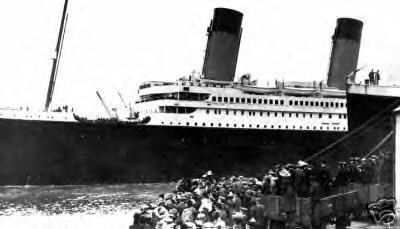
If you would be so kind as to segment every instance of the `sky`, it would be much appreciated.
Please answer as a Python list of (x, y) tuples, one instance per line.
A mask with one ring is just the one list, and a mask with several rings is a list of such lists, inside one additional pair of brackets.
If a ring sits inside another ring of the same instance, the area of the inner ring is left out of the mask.
[[(400, 4), (395, 0), (215, 0), (149, 0), (145, 1), (127, 0), (70, 0), (68, 11), (69, 15), (64, 44), (52, 105), (54, 107), (66, 104), (86, 112), (105, 112), (95, 93), (99, 91), (109, 106), (121, 106), (118, 90), (127, 101), (135, 102), (138, 85), (144, 81), (153, 80), (173, 81), (194, 71), (201, 71), (207, 38), (206, 31), (216, 7), (225, 7), (234, 9), (243, 13), (243, 31), (236, 72), (236, 77), (249, 73), (262, 85), (273, 83), (275, 79), (289, 81), (317, 81), (326, 80), (331, 46), (331, 39), (338, 17), (352, 17), (364, 22), (358, 66), (365, 67), (358, 75), (357, 81), (361, 81), (372, 67), (381, 71), (382, 84), (400, 84), (400, 15), (398, 11)], [(64, 0), (15, 0), (0, 2), (0, 107), (13, 107), (28, 106), (34, 109), (43, 109), (51, 70), (51, 59), (55, 54), (55, 49)]]

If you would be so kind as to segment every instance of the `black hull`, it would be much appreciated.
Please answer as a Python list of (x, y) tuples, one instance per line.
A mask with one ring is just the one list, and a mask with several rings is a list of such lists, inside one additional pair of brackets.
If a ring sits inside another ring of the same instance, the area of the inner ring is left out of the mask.
[(294, 162), (316, 152), (341, 137), (344, 133), (321, 132), (315, 131), (289, 131), (214, 129), (202, 128), (141, 126), (129, 126), (113, 124), (104, 125), (94, 124), (48, 122), (36, 121), (9, 120), (2, 119), (0, 123), (0, 184), (70, 184), (128, 182), (155, 182), (171, 180), (183, 176), (196, 176), (207, 169), (211, 169), (221, 175), (235, 174), (258, 175), (264, 174), (266, 170), (277, 163)]

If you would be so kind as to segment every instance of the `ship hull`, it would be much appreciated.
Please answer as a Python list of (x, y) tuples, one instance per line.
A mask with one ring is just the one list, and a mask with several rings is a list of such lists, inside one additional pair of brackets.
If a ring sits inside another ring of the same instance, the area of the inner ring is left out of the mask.
[(0, 184), (72, 184), (130, 182), (152, 182), (167, 181), (184, 176), (196, 176), (200, 173), (210, 169), (221, 175), (239, 174), (252, 175), (261, 175), (277, 163), (295, 162), (318, 151), (343, 136), (343, 132), (264, 130), (183, 127), (153, 126), (148, 125), (130, 126), (114, 124), (93, 124), (74, 122), (63, 123), (59, 122), (14, 120), (0, 119)]

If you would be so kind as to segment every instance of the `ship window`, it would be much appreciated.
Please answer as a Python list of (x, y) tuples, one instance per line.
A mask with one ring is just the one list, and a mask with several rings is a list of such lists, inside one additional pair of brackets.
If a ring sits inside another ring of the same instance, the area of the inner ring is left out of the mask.
[(275, 116), (276, 118), (278, 114), (277, 113), (277, 112), (274, 112)]
[(234, 124), (234, 127), (237, 127), (237, 124)]
[(263, 116), (263, 112), (260, 111), (260, 116)]
[(298, 101), (296, 101), (293, 103), (297, 106), (298, 105)]
[(277, 100), (275, 100), (275, 105), (278, 105), (279, 103), (279, 101)]
[(331, 119), (332, 118), (332, 114), (330, 114), (327, 116)]
[(293, 129), (295, 129), (295, 126), (293, 126)]
[(314, 102), (312, 100), (310, 103), (310, 106), (314, 106)]
[(212, 98), (212, 101), (216, 101), (216, 97), (214, 95)]
[(195, 126), (197, 126), (197, 122), (195, 122)]
[(241, 111), (241, 114), (244, 115), (244, 111)]
[(226, 115), (230, 114), (229, 113), (229, 110), (226, 110)]
[(344, 106), (343, 103), (340, 103), (340, 107), (343, 107)]
[(281, 125), (278, 125), (279, 130), (281, 127)]
[(161, 122), (161, 124), (164, 124), (164, 122)]
[(249, 125), (250, 129), (252, 126), (250, 123)]
[(322, 114), (319, 114), (319, 118), (322, 118)]
[(229, 124), (226, 124), (226, 127), (229, 127)]
[(329, 102), (325, 102), (325, 106), (328, 107), (329, 107)]
[(347, 117), (346, 113), (345, 115), (344, 113), (343, 118), (346, 119)]
[(233, 114), (236, 115), (236, 110), (235, 111), (234, 109)]
[(302, 129), (302, 126), (300, 126), (300, 129)]
[(339, 105), (337, 101), (335, 104), (335, 107), (338, 107)]
[(300, 106), (303, 106), (303, 101), (300, 101)]
[(226, 97), (224, 97), (224, 102), (227, 103), (228, 102), (228, 98)]
[(262, 104), (262, 99), (258, 99), (258, 103), (261, 104)]
[(271, 98), (269, 101), (269, 104), (273, 105), (271, 104), (273, 104), (273, 100)]
[(289, 105), (293, 105), (293, 101), (291, 99), (289, 102)]
[(221, 114), (221, 110), (219, 108), (218, 110), (218, 114)]
[(218, 97), (218, 102), (222, 102), (222, 97)]
[(215, 114), (217, 114), (217, 110), (215, 108), (214, 113)]
[(312, 118), (312, 113), (310, 113), (310, 118)]
[(284, 112), (281, 113), (282, 117), (284, 117)]
[(338, 115), (339, 117), (340, 120), (342, 117), (342, 115), (341, 114)]
[(247, 98), (247, 103), (251, 104), (249, 103), (251, 103), (251, 99), (249, 98)]
[(242, 124), (242, 127), (244, 127), (244, 124)]
[(181, 125), (181, 122), (178, 122), (178, 125)]
[(238, 102), (239, 104), (240, 99), (238, 98), (235, 99), (237, 104)]
[(306, 128), (308, 131), (309, 127), (309, 126), (307, 126)]
[(187, 122), (186, 125), (189, 126), (189, 122)]
[(298, 113), (296, 113), (296, 118), (298, 118)]
[(274, 128), (274, 125), (271, 125), (271, 128)]
[(309, 104), (309, 102), (307, 101), (305, 101), (305, 106), (308, 106)]
[(206, 113), (209, 114), (209, 110), (207, 108)]
[(257, 103), (257, 99), (254, 98), (253, 100), (253, 104), (256, 104)]
[(270, 116), (270, 112), (267, 112), (267, 116), (269, 117)]
[(241, 98), (241, 103), (245, 103), (245, 98)]
[(284, 100), (280, 100), (280, 105), (284, 105)]
[(334, 103), (332, 101), (330, 104), (331, 107), (334, 107)]
[(316, 127), (314, 125), (313, 129), (316, 130)]
[(259, 128), (259, 124), (258, 123), (256, 127)]
[(234, 102), (234, 98), (230, 97), (229, 99), (230, 103), (233, 103)]
[(264, 104), (268, 104), (268, 100), (266, 99), (264, 99)]
[(319, 106), (319, 102), (317, 100), (315, 103), (315, 106)]
[(203, 123), (201, 124), (204, 126), (207, 124)]
[(329, 130), (329, 127), (327, 127), (327, 130)]
[(264, 128), (267, 128), (267, 125), (264, 125)]
[(288, 125), (286, 125), (286, 129), (288, 129)]
[(289, 113), (289, 117), (291, 117), (291, 113)]
[(213, 126), (213, 123), (210, 123), (211, 126)]
[(255, 116), (255, 111), (253, 111), (253, 116)]

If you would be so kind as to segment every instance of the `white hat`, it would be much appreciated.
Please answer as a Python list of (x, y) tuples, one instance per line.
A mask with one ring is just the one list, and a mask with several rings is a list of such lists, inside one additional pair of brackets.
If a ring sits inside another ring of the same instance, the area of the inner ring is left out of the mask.
[(210, 169), (207, 173), (208, 176), (212, 176), (213, 174), (213, 173)]
[(255, 218), (253, 216), (249, 221), (249, 222), (254, 223), (256, 222)]
[(280, 176), (285, 177), (289, 177), (292, 175), (285, 169), (284, 169), (280, 171), (279, 174)]
[(298, 162), (299, 167), (300, 166), (306, 166), (309, 164), (307, 162), (300, 160)]

